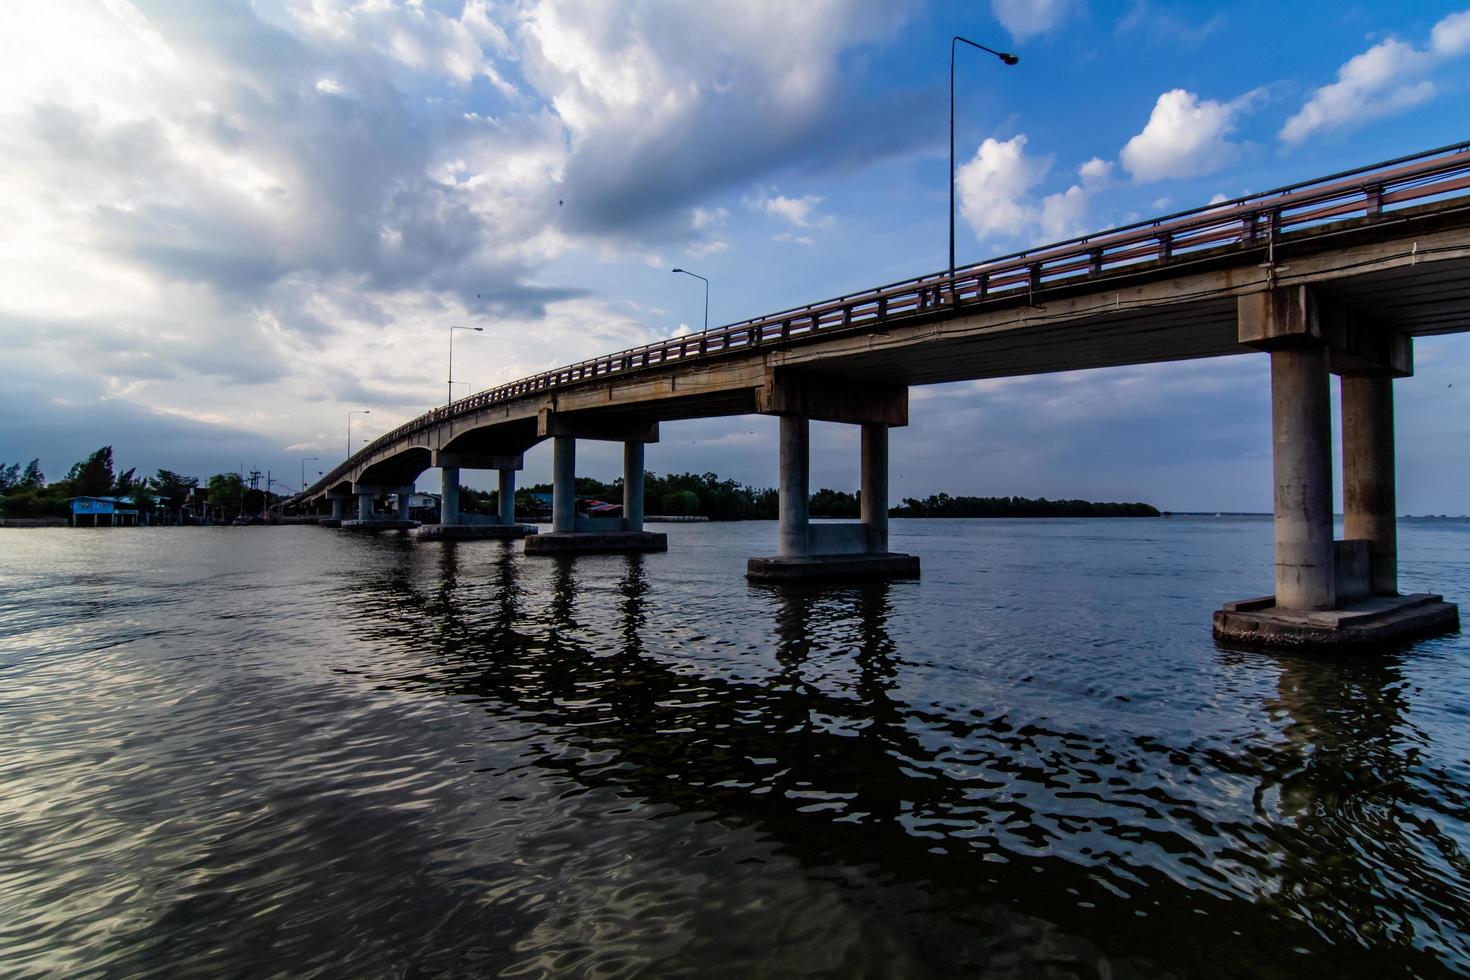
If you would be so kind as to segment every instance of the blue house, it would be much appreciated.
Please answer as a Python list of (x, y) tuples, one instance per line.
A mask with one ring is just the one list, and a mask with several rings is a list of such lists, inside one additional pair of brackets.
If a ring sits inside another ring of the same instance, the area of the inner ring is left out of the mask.
[(70, 498), (72, 527), (83, 527), (138, 526), (139, 514), (132, 497), (79, 496)]

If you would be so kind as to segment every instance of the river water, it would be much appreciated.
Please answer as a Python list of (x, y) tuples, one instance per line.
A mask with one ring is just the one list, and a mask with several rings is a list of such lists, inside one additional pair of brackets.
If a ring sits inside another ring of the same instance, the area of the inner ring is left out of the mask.
[[(746, 584), (744, 558), (774, 552), (775, 525), (670, 525), (667, 555), (531, 559), (501, 542), (425, 543), (306, 527), (0, 531), (0, 974), (17, 977), (130, 975), (513, 976), (1437, 976), (1470, 974), (1470, 638), (1457, 635), (1347, 660), (1223, 649), (1210, 638), (1210, 613), (1220, 602), (1270, 591), (1271, 525), (1265, 518), (1071, 521), (894, 521), (893, 547), (923, 556), (923, 579), (870, 587), (783, 590)], [(1402, 587), (1470, 602), (1470, 521), (1401, 522)]]

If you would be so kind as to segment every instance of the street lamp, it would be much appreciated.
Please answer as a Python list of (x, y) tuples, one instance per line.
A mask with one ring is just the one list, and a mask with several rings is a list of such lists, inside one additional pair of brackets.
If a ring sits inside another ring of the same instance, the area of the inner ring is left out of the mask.
[(453, 349), (453, 335), (455, 330), (471, 330), (475, 332), (483, 332), (483, 327), (472, 327), (455, 325), (451, 325), (449, 329), (449, 347), (448, 400), (447, 405), (453, 403), (453, 373), (452, 369)]
[(704, 282), (705, 286), (704, 323), (704, 330), (708, 331), (709, 280), (706, 278), (697, 274), (681, 268), (673, 268), (671, 272), (685, 274), (700, 279)]
[(301, 470), (302, 472), (300, 485), (303, 493), (306, 487), (304, 472), (304, 466), (306, 461), (318, 461), (319, 457), (304, 457), (301, 461)]
[(354, 414), (371, 414), (370, 410), (352, 410), (347, 412), (347, 456), (350, 460), (352, 454), (351, 445), (351, 419)]
[(954, 299), (955, 257), (955, 193), (956, 189), (955, 166), (955, 59), (957, 43), (961, 42), (993, 55), (1006, 65), (1015, 66), (1019, 60), (1017, 55), (992, 49), (963, 37), (957, 35), (952, 38), (950, 69), (950, 102), (949, 125), (950, 148), (949, 159), (949, 281), (951, 298)]

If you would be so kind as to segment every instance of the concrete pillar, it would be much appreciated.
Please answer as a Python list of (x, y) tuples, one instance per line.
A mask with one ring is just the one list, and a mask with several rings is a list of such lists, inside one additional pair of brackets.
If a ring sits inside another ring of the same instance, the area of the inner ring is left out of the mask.
[(503, 524), (515, 524), (515, 493), (516, 483), (515, 470), (504, 468), (499, 470), (498, 500), (499, 522)]
[(412, 486), (400, 488), (396, 494), (397, 512), (398, 520), (403, 521), (409, 520), (409, 516), (411, 503), (411, 499), (414, 489)]
[(456, 466), (441, 466), (441, 492), (440, 525), (451, 525), (459, 523), (460, 515), (459, 498), (460, 476), (460, 468)]
[(861, 469), (860, 518), (867, 531), (867, 551), (873, 554), (888, 553), (888, 457), (889, 427), (881, 423), (864, 423), (861, 428)]
[(553, 533), (568, 533), (575, 530), (576, 501), (575, 490), (575, 438), (568, 436), (554, 436), (553, 444)]
[(1394, 418), (1392, 379), (1386, 373), (1363, 376), (1346, 376), (1341, 379), (1342, 444), (1345, 539), (1365, 539), (1370, 542), (1371, 570), (1371, 592), (1381, 595), (1396, 595), (1398, 591), (1397, 573)]
[(644, 526), (644, 477), (645, 445), (640, 442), (624, 442), (624, 491), (623, 504), (624, 528), (630, 531), (642, 531)]
[(802, 557), (808, 554), (809, 460), (810, 427), (807, 417), (782, 414), (780, 421), (779, 530), (779, 556), (784, 557)]
[(345, 519), (346, 513), (346, 500), (342, 498), (334, 498), (330, 500), (331, 508), (331, 517), (339, 521)]
[(370, 493), (358, 493), (359, 515), (359, 519), (364, 521), (373, 519), (374, 494)]
[(1271, 351), (1275, 543), (1275, 591), (1277, 607), (1293, 609), (1330, 609), (1336, 606), (1332, 505), (1330, 397), (1326, 347), (1313, 346)]

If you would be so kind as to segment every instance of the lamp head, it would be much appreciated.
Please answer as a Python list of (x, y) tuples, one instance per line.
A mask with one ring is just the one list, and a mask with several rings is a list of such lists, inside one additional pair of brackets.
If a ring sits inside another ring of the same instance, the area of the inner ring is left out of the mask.
[(685, 271), (681, 268), (675, 268), (671, 270), (674, 273), (681, 273)]
[(1019, 60), (1018, 56), (1012, 53), (1001, 52), (999, 56), (1003, 63), (1009, 66), (1013, 66), (1017, 64)]

